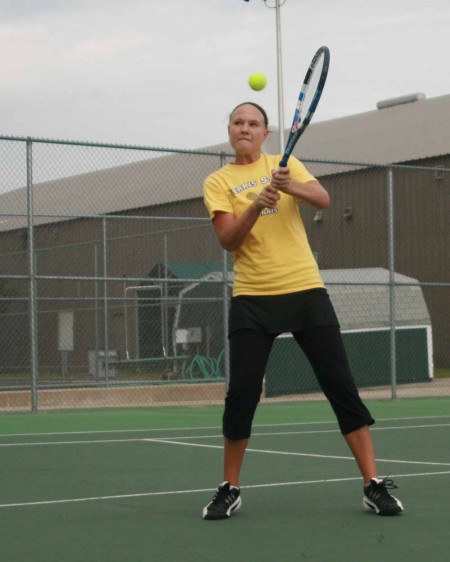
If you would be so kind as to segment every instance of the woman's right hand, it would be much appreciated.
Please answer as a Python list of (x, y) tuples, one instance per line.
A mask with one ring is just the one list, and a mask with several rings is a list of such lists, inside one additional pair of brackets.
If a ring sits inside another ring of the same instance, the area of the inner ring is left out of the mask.
[(273, 187), (272, 185), (268, 185), (259, 193), (254, 203), (260, 211), (264, 208), (276, 208), (278, 201), (281, 197), (277, 188)]

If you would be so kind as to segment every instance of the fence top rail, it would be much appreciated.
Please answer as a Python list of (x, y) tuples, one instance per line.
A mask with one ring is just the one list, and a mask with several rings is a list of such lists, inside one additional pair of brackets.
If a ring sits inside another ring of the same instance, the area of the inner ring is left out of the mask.
[(26, 142), (46, 144), (53, 144), (79, 146), (102, 148), (122, 149), (137, 150), (153, 152), (176, 153), (214, 156), (226, 156), (233, 157), (234, 153), (228, 153), (224, 151), (211, 151), (204, 149), (187, 149), (160, 147), (141, 145), (124, 144), (100, 142), (70, 140), (54, 139), (50, 139), (34, 137), (27, 137), (0, 135), (0, 140), (20, 142)]
[[(142, 145), (123, 144), (100, 142), (70, 140), (50, 139), (35, 137), (28, 137), (5, 135), (0, 135), (0, 140), (31, 143), (52, 144), (90, 147), (101, 148), (122, 149), (175, 154), (185, 154), (227, 157), (234, 158), (234, 153), (226, 151), (218, 151), (203, 149), (189, 149), (158, 147)], [(404, 164), (390, 163), (358, 162), (345, 160), (322, 159), (312, 158), (302, 158), (303, 162), (310, 163), (337, 165), (346, 165), (364, 168), (407, 169), (412, 170), (436, 171), (436, 166), (425, 166)], [(439, 170), (443, 172), (450, 172), (450, 168), (439, 166)]]
[[(119, 215), (114, 212), (110, 213), (88, 214), (60, 214), (62, 213), (53, 214), (45, 213), (47, 214), (37, 213), (32, 216), (35, 218), (46, 218), (69, 219), (105, 219), (110, 220), (114, 219), (121, 220), (160, 221), (164, 222), (173, 221), (192, 221), (207, 222), (208, 224), (212, 221), (208, 217), (194, 216), (184, 216), (176, 215), (168, 216), (146, 215)], [(27, 213), (6, 213), (0, 212), (0, 217), (20, 218), (27, 217)]]

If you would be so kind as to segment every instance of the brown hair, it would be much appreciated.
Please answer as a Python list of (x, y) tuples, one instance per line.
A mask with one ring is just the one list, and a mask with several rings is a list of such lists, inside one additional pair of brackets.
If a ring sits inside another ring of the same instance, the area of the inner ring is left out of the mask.
[(265, 127), (267, 128), (269, 123), (268, 121), (268, 117), (266, 111), (259, 105), (253, 102), (244, 102), (239, 104), (231, 111), (230, 116), (230, 120), (232, 115), (239, 107), (240, 107), (244, 105), (250, 105), (256, 108), (263, 115)]

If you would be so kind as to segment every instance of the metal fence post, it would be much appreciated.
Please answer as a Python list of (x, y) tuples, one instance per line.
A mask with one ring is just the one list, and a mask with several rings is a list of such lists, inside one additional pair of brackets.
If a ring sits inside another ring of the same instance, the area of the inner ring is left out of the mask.
[[(223, 318), (224, 344), (224, 370), (226, 389), (228, 389), (229, 381), (229, 370), (230, 362), (229, 351), (228, 328), (228, 316), (229, 312), (228, 293), (228, 257), (227, 252), (225, 249), (223, 252)], [(226, 162), (226, 153), (220, 153), (220, 167), (224, 166)]]
[(163, 241), (164, 270), (164, 279), (161, 291), (161, 303), (162, 325), (162, 346), (163, 356), (166, 357), (169, 355), (169, 325), (167, 305), (169, 297), (168, 274), (168, 243), (167, 234), (164, 234)]
[(229, 378), (229, 367), (230, 363), (229, 352), (228, 327), (228, 314), (229, 310), (228, 299), (228, 273), (227, 252), (225, 249), (223, 252), (223, 319), (224, 341), (224, 366), (226, 387), (228, 390)]
[(108, 329), (108, 292), (107, 269), (107, 229), (106, 216), (103, 216), (102, 223), (103, 254), (103, 265), (104, 287), (103, 291), (104, 303), (104, 359), (105, 383), (109, 383), (109, 352)]
[(30, 355), (31, 377), (31, 407), (33, 412), (38, 411), (37, 383), (38, 379), (38, 349), (37, 314), (36, 283), (34, 229), (33, 186), (33, 169), (32, 146), (32, 140), (27, 138), (26, 145), (27, 205), (28, 255), (29, 295), (30, 335)]
[(391, 379), (391, 397), (393, 400), (397, 398), (397, 372), (396, 349), (396, 331), (395, 282), (395, 244), (394, 221), (394, 183), (393, 168), (389, 167), (387, 171), (387, 190), (388, 212), (388, 255), (389, 277), (389, 307), (390, 329), (390, 357)]
[(98, 362), (100, 346), (99, 341), (99, 315), (100, 311), (99, 300), (99, 294), (98, 279), (99, 275), (98, 268), (98, 245), (96, 242), (94, 245), (94, 279), (95, 277), (94, 286), (94, 339), (95, 345), (94, 358), (95, 356), (94, 364), (95, 362), (94, 372), (95, 380), (98, 381), (99, 377), (99, 360)]

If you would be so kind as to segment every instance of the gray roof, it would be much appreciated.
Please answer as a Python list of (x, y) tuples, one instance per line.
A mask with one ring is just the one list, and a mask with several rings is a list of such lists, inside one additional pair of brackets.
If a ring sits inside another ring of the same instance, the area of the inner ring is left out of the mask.
[[(202, 185), (205, 177), (219, 167), (219, 157), (214, 158), (183, 153), (155, 158), (151, 152), (149, 158), (139, 162), (36, 184), (33, 189), (34, 225), (45, 224), (67, 220), (72, 216), (86, 215), (109, 214), (161, 204), (202, 197)], [(0, 213), (11, 214), (21, 213), (26, 215), (27, 203), (25, 187), (0, 194)], [(4, 218), (0, 216), (0, 232), (25, 227), (27, 223), (26, 217)]]
[[(61, 220), (60, 216), (114, 213), (156, 205), (201, 197), (203, 179), (220, 166), (219, 158), (202, 154), (178, 153), (155, 158), (155, 152), (149, 152), (147, 159), (127, 164), (37, 184), (34, 188), (33, 199), (36, 214), (59, 215), (55, 217), (36, 217), (35, 224), (54, 222)], [(450, 154), (450, 95), (423, 99), (355, 115), (311, 124), (293, 153), (303, 160), (313, 159), (318, 160), (380, 164), (400, 163)], [(25, 187), (0, 194), (0, 208), (2, 213), (26, 213), (26, 194)], [(313, 174), (319, 177), (327, 174), (341, 172), (352, 167), (312, 163), (308, 166)], [(26, 217), (0, 217), (0, 230), (10, 230), (25, 227)], [(265, 151), (278, 153), (278, 134), (272, 133), (266, 143)], [(228, 143), (207, 147), (210, 152), (232, 152)]]
[[(342, 331), (381, 328), (390, 328), (390, 302), (389, 271), (383, 268), (363, 268), (361, 269), (321, 270), (321, 274), (326, 286), (340, 322)], [(417, 280), (401, 274), (395, 273), (394, 278), (396, 284), (395, 293), (395, 322), (397, 326), (431, 326), (431, 320), (421, 288)]]
[(450, 154), (450, 95), (427, 99), (423, 99), (410, 103), (405, 103), (350, 116), (317, 123), (305, 132), (305, 144), (299, 147), (301, 158), (307, 158), (379, 164), (402, 163)]
[[(404, 163), (450, 154), (450, 94), (428, 99), (417, 94), (417, 102), (401, 103), (367, 112), (311, 124), (299, 141), (293, 153), (302, 160), (319, 160), (348, 163), (362, 163), (380, 165)], [(277, 153), (279, 144), (278, 134), (273, 131), (265, 145), (266, 152)], [(313, 164), (308, 166), (316, 176), (326, 175), (335, 171), (328, 165)], [(227, 143), (211, 148), (221, 150), (227, 148)], [(345, 166), (338, 171), (344, 171), (350, 167)]]

